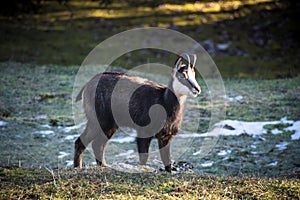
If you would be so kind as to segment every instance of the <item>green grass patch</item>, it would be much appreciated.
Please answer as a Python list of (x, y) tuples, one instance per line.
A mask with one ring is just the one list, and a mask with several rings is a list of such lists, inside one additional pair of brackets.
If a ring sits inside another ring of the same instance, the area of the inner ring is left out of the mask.
[[(139, 27), (161, 27), (173, 29), (190, 36), (205, 47), (205, 40), (213, 40), (213, 49), (208, 49), (224, 77), (237, 78), (274, 78), (293, 77), (299, 75), (299, 48), (297, 48), (296, 31), (297, 23), (294, 19), (297, 12), (297, 7), (291, 6), (285, 1), (237, 1), (207, 2), (162, 2), (159, 6), (141, 5), (134, 6), (124, 3), (114, 3), (105, 8), (99, 6), (98, 2), (70, 0), (66, 3), (71, 9), (55, 1), (43, 1), (38, 12), (34, 14), (21, 14), (14, 16), (0, 16), (0, 61), (14, 61), (26, 63), (72, 65), (79, 65), (91, 50), (102, 41), (119, 32)], [(146, 57), (153, 58), (160, 57), (160, 53), (150, 51), (140, 55), (136, 54), (121, 58), (118, 63), (121, 67), (130, 68), (139, 63), (131, 61), (142, 60)], [(218, 49), (217, 44), (229, 43), (229, 48), (223, 51)]]
[(191, 174), (174, 175), (164, 174), (151, 174), (153, 173), (139, 174), (124, 173), (107, 170), (104, 171), (97, 168), (92, 168), (84, 170), (68, 170), (70, 169), (47, 171), (44, 169), (0, 168), (1, 189), (0, 194), (2, 198), (9, 198), (13, 199), (18, 198), (26, 199), (30, 198), (41, 199), (65, 199), (90, 198), (113, 199), (179, 199), (191, 199), (195, 198), (214, 199), (239, 199), (243, 198), (250, 199), (258, 199), (283, 198), (296, 199), (299, 197), (300, 185), (299, 179), (287, 178), (266, 178), (244, 177), (228, 178)]
[(283, 129), (288, 127), (292, 125), (292, 124), (285, 123), (281, 123), (279, 124), (268, 124), (263, 127), (265, 129), (268, 131), (270, 131), (274, 129), (283, 130)]
[[(0, 196), (5, 199), (10, 198), (58, 199), (73, 198), (109, 198), (113, 199), (122, 198), (126, 199), (135, 198), (145, 199), (154, 198), (182, 198), (186, 199), (199, 198), (225, 199), (244, 198), (252, 199), (259, 198), (297, 198), (299, 194), (299, 179), (289, 179), (292, 177), (299, 178), (299, 140), (291, 141), (291, 132), (284, 131), (280, 134), (264, 134), (259, 137), (254, 137), (244, 134), (237, 136), (222, 136), (211, 152), (206, 157), (191, 156), (203, 143), (203, 139), (194, 140), (189, 149), (180, 159), (191, 163), (196, 174), (171, 175), (162, 173), (148, 174), (130, 174), (107, 170), (102, 170), (89, 167), (94, 160), (92, 153), (86, 150), (83, 161), (86, 169), (82, 170), (65, 169), (66, 161), (73, 159), (73, 141), (63, 139), (67, 136), (78, 134), (75, 130), (65, 134), (62, 128), (73, 125), (71, 96), (74, 79), (79, 66), (38, 65), (32, 64), (23, 64), (12, 62), (0, 63), (0, 89), (3, 93), (0, 97), (0, 119), (8, 124), (0, 127), (1, 152), (0, 165)], [(226, 118), (247, 121), (267, 121), (278, 120), (285, 116), (290, 120), (300, 120), (300, 103), (299, 77), (286, 79), (265, 80), (243, 79), (225, 79), (226, 96)], [(201, 114), (201, 125), (199, 131), (206, 132), (209, 121), (211, 111), (219, 108), (211, 106), (209, 92), (201, 79), (199, 83), (202, 88), (202, 93), (199, 98), (191, 102), (189, 109), (193, 110), (198, 109)], [(277, 124), (264, 127), (271, 130), (275, 128), (282, 130), (289, 124)], [(184, 121), (185, 127), (189, 128), (189, 119), (193, 118), (192, 112), (188, 112)], [(135, 148), (135, 143), (128, 144), (116, 144), (127, 150)], [(278, 145), (287, 141), (286, 149), (280, 151)], [(220, 151), (232, 151), (228, 156), (219, 156)], [(207, 161), (214, 162), (210, 168), (201, 166)], [(52, 130), (52, 134), (42, 135), (38, 131)], [(30, 168), (3, 168), (3, 166), (21, 166)], [(61, 152), (69, 153), (63, 158), (58, 158)], [(220, 176), (212, 178), (209, 174)], [(260, 177), (277, 177), (275, 178), (258, 178)], [(60, 169), (52, 171), (55, 167)]]
[[(1, 71), (0, 78), (0, 88), (3, 92), (0, 98), (0, 119), (9, 124), (0, 128), (4, 134), (0, 134), (2, 154), (0, 161), (4, 166), (18, 165), (30, 167), (53, 166), (66, 166), (66, 161), (73, 159), (73, 140), (64, 140), (65, 137), (78, 134), (75, 129), (67, 134), (62, 128), (74, 125), (72, 113), (72, 106), (71, 97), (74, 79), (79, 66), (37, 65), (6, 62), (0, 64)], [(208, 89), (203, 80), (198, 80), (202, 88), (202, 93), (197, 99), (189, 101), (186, 114), (183, 123), (184, 130), (193, 130), (194, 124), (193, 119), (200, 116), (200, 122), (198, 131), (202, 133), (207, 131), (212, 110), (226, 107), (226, 119), (246, 121), (275, 121), (285, 117), (289, 120), (300, 120), (300, 103), (299, 77), (285, 79), (265, 80), (243, 79), (224, 79), (226, 93), (225, 104), (212, 106)], [(299, 163), (297, 157), (299, 153), (299, 140), (291, 141), (292, 131), (284, 131), (280, 134), (275, 135), (270, 132), (275, 128), (282, 130), (289, 125), (279, 124), (264, 127), (271, 133), (262, 135), (267, 141), (259, 137), (239, 136), (222, 137), (208, 156), (202, 159), (190, 155), (198, 151), (203, 143), (203, 139), (195, 140), (186, 154), (182, 155), (182, 160), (191, 162), (200, 173), (227, 175), (239, 175), (243, 174), (250, 175), (256, 174), (270, 176), (275, 176), (299, 170)], [(222, 161), (223, 157), (216, 155), (223, 150), (232, 150), (231, 156), (226, 161)], [(278, 151), (276, 145), (284, 141), (290, 142), (286, 151)], [(84, 159), (85, 165), (90, 165), (94, 160), (92, 153), (86, 153)], [(135, 148), (135, 143), (129, 144), (117, 144), (126, 151)], [(204, 168), (200, 165), (206, 161), (213, 161), (214, 165), (210, 168)], [(70, 154), (62, 159), (57, 158), (62, 151)], [(42, 135), (38, 131), (52, 131), (51, 135)], [(277, 167), (267, 166), (277, 161), (279, 163)], [(252, 148), (253, 143), (256, 149)], [(257, 165), (262, 166), (257, 169)]]

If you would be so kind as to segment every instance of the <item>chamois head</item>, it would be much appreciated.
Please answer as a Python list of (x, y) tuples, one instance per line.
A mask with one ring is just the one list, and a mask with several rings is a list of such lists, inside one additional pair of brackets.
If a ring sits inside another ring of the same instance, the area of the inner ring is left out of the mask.
[(201, 89), (197, 82), (195, 77), (195, 73), (196, 55), (191, 55), (184, 53), (179, 57), (175, 63), (175, 66), (172, 73), (173, 78), (172, 83), (172, 88), (175, 94), (179, 97), (184, 95), (193, 97), (197, 97), (200, 93)]

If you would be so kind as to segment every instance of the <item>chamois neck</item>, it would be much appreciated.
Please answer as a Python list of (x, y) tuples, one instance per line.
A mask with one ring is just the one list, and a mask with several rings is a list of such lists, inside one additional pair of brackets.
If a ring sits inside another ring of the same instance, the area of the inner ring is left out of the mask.
[(174, 87), (174, 78), (172, 75), (171, 78), (168, 84), (168, 88), (165, 93), (165, 97), (169, 95), (171, 95), (167, 93), (172, 93), (172, 95), (175, 95), (176, 96), (179, 103), (181, 107), (184, 107), (187, 99), (187, 95), (182, 95), (179, 93), (177, 91)]

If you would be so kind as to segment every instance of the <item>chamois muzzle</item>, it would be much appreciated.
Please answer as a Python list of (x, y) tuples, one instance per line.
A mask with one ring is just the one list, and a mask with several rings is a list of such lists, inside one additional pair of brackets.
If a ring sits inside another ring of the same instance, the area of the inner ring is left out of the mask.
[(194, 83), (190, 81), (188, 82), (190, 83), (192, 88), (191, 89), (192, 95), (193, 97), (197, 97), (201, 92), (201, 89), (197, 82)]

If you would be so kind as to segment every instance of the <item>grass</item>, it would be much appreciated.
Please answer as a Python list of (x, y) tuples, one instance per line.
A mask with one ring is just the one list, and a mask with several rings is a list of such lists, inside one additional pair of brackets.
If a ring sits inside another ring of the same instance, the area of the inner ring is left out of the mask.
[[(34, 14), (20, 14), (16, 16), (0, 16), (0, 61), (14, 61), (26, 63), (46, 64), (79, 65), (93, 48), (102, 41), (119, 32), (139, 27), (162, 27), (176, 30), (191, 37), (208, 49), (224, 77), (239, 78), (270, 78), (293, 77), (299, 75), (299, 53), (298, 42), (296, 38), (296, 31), (297, 23), (294, 19), (297, 12), (297, 7), (291, 6), (285, 1), (222, 1), (215, 3), (207, 1), (194, 3), (188, 2), (166, 3), (154, 8), (144, 6), (132, 7), (126, 4), (115, 3), (105, 8), (100, 8), (97, 2), (73, 1), (68, 1), (71, 12), (64, 6), (54, 1), (43, 1), (40, 10)], [(144, 63), (145, 57), (153, 58), (165, 55), (160, 52), (146, 52), (123, 56), (117, 64), (122, 67), (132, 67), (127, 64), (136, 65)], [(223, 51), (217, 49), (216, 44), (229, 44), (228, 49)], [(204, 44), (206, 40), (211, 40), (213, 47), (208, 47)]]
[[(2, 93), (0, 107), (0, 116), (4, 117), (8, 116), (13, 118), (34, 119), (40, 115), (47, 115), (51, 119), (59, 119), (70, 118), (71, 110), (71, 97), (73, 84), (79, 66), (38, 65), (32, 64), (23, 64), (11, 62), (0, 63), (1, 70), (0, 79), (2, 84), (0, 85)], [(226, 90), (226, 94), (231, 98), (241, 95), (242, 99), (238, 101), (228, 101), (226, 105), (227, 114), (227, 118), (232, 119), (238, 119), (247, 121), (272, 120), (278, 120), (278, 116), (282, 117), (287, 116), (294, 121), (300, 119), (299, 92), (299, 77), (287, 79), (265, 80), (241, 79), (225, 79), (224, 82)], [(207, 109), (209, 105), (209, 95), (205, 83), (199, 80), (203, 91), (202, 95), (198, 99), (199, 108), (203, 111), (203, 115), (209, 115)]]
[(278, 116), (287, 116), (291, 119), (298, 120), (300, 116), (298, 113), (299, 101), (298, 103), (299, 95), (299, 86), (298, 82), (300, 77), (293, 79), (262, 80), (260, 81), (248, 79), (244, 80), (229, 80), (224, 82), (225, 84), (226, 91), (229, 97), (233, 97), (235, 96), (242, 95), (243, 99), (239, 101), (234, 101), (229, 103), (227, 111), (227, 117), (230, 119), (242, 119), (246, 121), (255, 121), (278, 120)]
[[(251, 137), (247, 135), (221, 137), (212, 152), (204, 158), (190, 157), (188, 161), (194, 164), (199, 173), (184, 174), (147, 173), (139, 174), (125, 173), (88, 166), (93, 160), (93, 156), (85, 154), (84, 161), (87, 167), (81, 171), (61, 167), (66, 159), (72, 159), (72, 153), (62, 160), (57, 158), (61, 150), (73, 152), (73, 142), (63, 140), (67, 133), (62, 133), (61, 128), (73, 125), (71, 98), (72, 88), (75, 76), (80, 64), (88, 53), (92, 49), (103, 40), (119, 32), (133, 28), (156, 26), (174, 29), (190, 36), (204, 45), (206, 40), (212, 40), (214, 44), (230, 43), (229, 49), (223, 51), (212, 49), (211, 54), (223, 76), (227, 95), (234, 100), (226, 102), (226, 118), (247, 121), (272, 121), (287, 116), (289, 120), (300, 120), (299, 59), (299, 50), (295, 36), (297, 24), (293, 19), (297, 12), (297, 7), (290, 6), (286, 1), (222, 1), (215, 3), (204, 1), (193, 3), (186, 2), (175, 4), (166, 3), (158, 7), (151, 8), (147, 6), (131, 7), (125, 4), (115, 3), (105, 8), (100, 8), (96, 2), (68, 1), (74, 16), (62, 5), (54, 1), (42, 1), (43, 5), (37, 14), (21, 14), (17, 16), (0, 16), (0, 120), (8, 122), (7, 126), (0, 126), (1, 153), (0, 160), (0, 199), (85, 199), (89, 198), (106, 199), (286, 199), (300, 199), (299, 162), (299, 140), (290, 141), (291, 131), (284, 131), (276, 136), (270, 133), (275, 128), (282, 130), (289, 124), (265, 125), (268, 132), (261, 137)], [(156, 62), (167, 56), (164, 52), (147, 50), (142, 52), (132, 52), (121, 57), (113, 63), (118, 67), (130, 68), (147, 61)], [(195, 108), (200, 110), (202, 120), (199, 131), (206, 131), (211, 110), (208, 91), (204, 83), (199, 79), (203, 92), (199, 98)], [(48, 126), (56, 135), (41, 136), (36, 132), (44, 129)], [(276, 151), (276, 145), (285, 141), (289, 143), (285, 151)], [(218, 156), (218, 152), (230, 149), (232, 154), (226, 159)], [(200, 167), (206, 161), (215, 161), (211, 168)], [(278, 164), (275, 168), (267, 165), (278, 160)], [(253, 155), (251, 147), (255, 144), (257, 154)], [(198, 148), (202, 141), (196, 141), (192, 144)], [(234, 98), (238, 96), (243, 96), (238, 101)]]
[[(2, 94), (0, 98), (0, 119), (8, 122), (8, 126), (0, 127), (1, 132), (0, 185), (0, 199), (66, 199), (89, 198), (112, 199), (193, 199), (197, 198), (210, 199), (257, 199), (284, 198), (295, 199), (299, 198), (299, 164), (297, 160), (299, 153), (299, 140), (294, 141), (290, 140), (291, 131), (276, 135), (270, 134), (263, 135), (267, 142), (258, 137), (253, 138), (247, 135), (220, 137), (217, 144), (209, 155), (200, 159), (196, 156), (192, 157), (181, 157), (193, 164), (198, 173), (191, 174), (171, 175), (162, 173), (134, 174), (100, 169), (88, 166), (93, 160), (93, 154), (85, 153), (84, 162), (87, 167), (83, 170), (76, 170), (65, 168), (61, 168), (66, 160), (72, 159), (73, 142), (62, 140), (67, 134), (62, 132), (60, 127), (66, 127), (74, 124), (71, 109), (71, 99), (72, 87), (78, 66), (37, 65), (6, 62), (0, 64), (1, 72), (0, 77)], [(224, 80), (226, 92), (230, 99), (240, 95), (242, 99), (226, 102), (227, 118), (248, 121), (278, 120), (285, 116), (292, 120), (299, 120), (300, 107), (299, 102), (299, 77), (294, 78), (269, 80), (237, 79)], [(211, 111), (209, 104), (209, 94), (204, 83), (200, 80), (203, 93), (199, 98), (198, 107), (203, 118), (200, 131), (205, 131)], [(43, 136), (35, 133), (40, 130), (45, 130), (45, 125), (54, 131), (55, 135)], [(275, 145), (283, 141), (289, 141), (288, 148), (284, 151), (276, 150)], [(232, 150), (230, 157), (226, 160), (216, 154), (222, 150)], [(61, 160), (57, 158), (61, 151), (70, 152), (68, 156)], [(213, 161), (214, 165), (210, 168), (200, 167), (206, 161)], [(273, 125), (265, 128), (272, 130), (274, 128), (283, 129), (286, 125)], [(253, 154), (251, 147), (254, 143), (259, 154)], [(275, 167), (268, 167), (275, 159), (279, 164)], [(201, 144), (201, 140), (193, 143), (196, 150)], [(15, 168), (16, 164), (28, 168)], [(68, 134), (77, 134), (75, 131)], [(190, 150), (195, 151), (191, 145)]]
[(124, 173), (94, 168), (83, 170), (72, 170), (66, 169), (49, 172), (43, 169), (5, 168), (1, 168), (0, 171), (1, 186), (0, 195), (3, 199), (15, 199), (19, 198), (24, 199), (88, 199), (92, 198), (99, 199), (195, 199), (269, 199), (277, 198), (282, 199), (297, 199), (300, 195), (300, 183), (299, 179), (289, 178), (275, 178), (239, 177), (219, 177), (203, 175), (189, 174), (172, 175), (168, 174), (154, 174), (150, 173), (142, 174), (138, 174)]
[[(63, 140), (66, 136), (79, 134), (74, 130), (68, 133), (64, 132), (62, 128), (74, 125), (72, 113), (72, 104), (71, 100), (72, 88), (76, 73), (79, 67), (75, 66), (40, 65), (6, 62), (0, 64), (1, 71), (0, 78), (0, 89), (3, 95), (0, 96), (0, 120), (7, 122), (7, 126), (0, 127), (1, 133), (0, 138), (2, 142), (0, 146), (2, 150), (0, 160), (1, 166), (20, 165), (26, 167), (49, 167), (66, 166), (66, 161), (72, 160), (73, 150), (73, 140)], [(285, 132), (275, 135), (268, 133), (276, 128), (283, 131), (285, 124), (267, 125), (268, 134), (263, 135), (267, 142), (260, 137), (252, 137), (248, 135), (220, 137), (218, 142), (210, 154), (203, 158), (190, 155), (197, 151), (203, 143), (202, 139), (196, 140), (191, 145), (187, 155), (183, 154), (179, 159), (191, 162), (200, 173), (230, 176), (266, 176), (270, 177), (283, 176), (299, 171), (299, 163), (297, 157), (299, 153), (299, 140), (292, 141), (290, 138), (293, 132)], [(290, 120), (299, 120), (300, 106), (299, 76), (294, 78), (269, 80), (239, 79), (224, 79), (227, 97), (226, 104), (226, 119), (246, 121), (274, 121), (286, 117)], [(203, 81), (199, 80), (202, 90), (202, 94), (186, 108), (190, 111), (187, 111), (183, 123), (185, 130), (193, 129), (192, 120), (195, 116), (200, 117), (199, 132), (207, 132), (211, 111), (218, 107), (211, 107), (209, 92)], [(135, 149), (135, 143), (130, 144), (116, 144), (116, 151)], [(284, 141), (289, 143), (287, 150), (278, 152), (274, 146)], [(217, 154), (223, 150), (232, 150), (231, 156), (225, 161)], [(84, 159), (85, 165), (90, 165), (94, 160), (92, 153), (86, 152)], [(210, 168), (204, 168), (200, 165), (206, 161), (213, 161), (214, 165)], [(40, 135), (39, 131), (51, 130), (54, 134)], [(65, 158), (57, 159), (61, 151), (69, 153)], [(274, 161), (280, 162), (276, 168), (267, 166)], [(255, 151), (252, 147), (254, 143), (256, 147)], [(252, 154), (253, 150), (260, 154)]]

